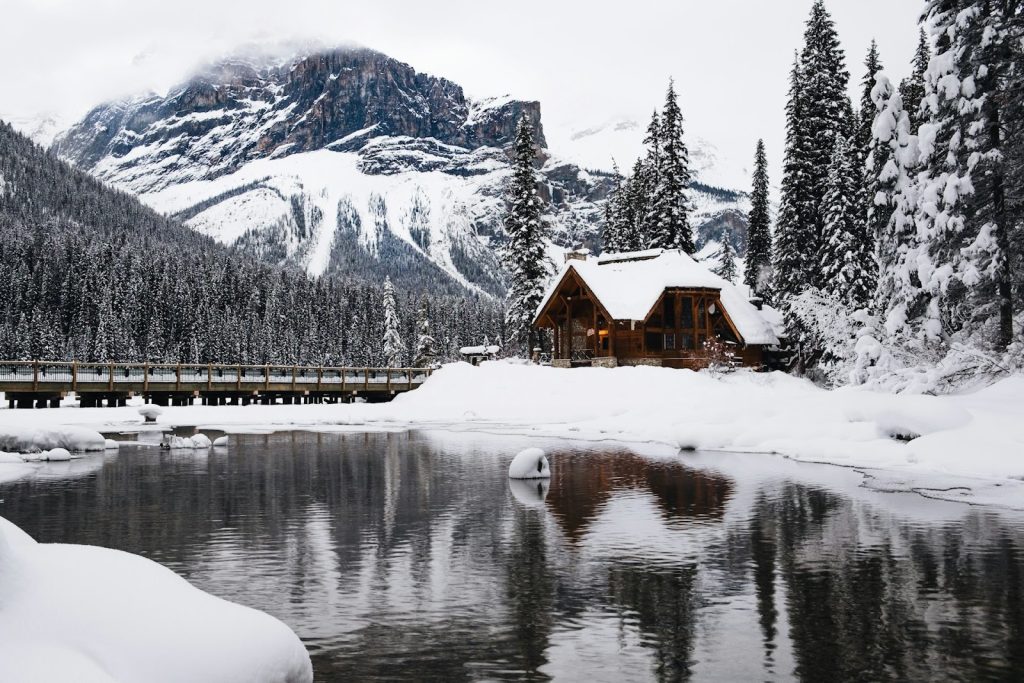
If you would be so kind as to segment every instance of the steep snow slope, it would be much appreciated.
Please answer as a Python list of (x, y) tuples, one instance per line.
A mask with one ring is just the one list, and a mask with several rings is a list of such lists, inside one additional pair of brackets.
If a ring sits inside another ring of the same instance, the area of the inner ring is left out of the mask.
[[(509, 174), (509, 153), (518, 122), (525, 116), (535, 126), (541, 198), (548, 204), (554, 245), (598, 247), (603, 204), (616, 182), (609, 170), (591, 170), (549, 151), (538, 104), (505, 96), (472, 102), (455, 83), (425, 74), (375, 51), (346, 47), (278, 61), (240, 57), (210, 66), (164, 96), (151, 94), (99, 106), (58, 138), (53, 147), (61, 156), (223, 243), (236, 245), (269, 261), (297, 265), (314, 274), (337, 271), (371, 277), (399, 270), (424, 284), (456, 282), (466, 288), (497, 294), (503, 291), (504, 276), (496, 252), (504, 240), (502, 191)], [(723, 215), (742, 213), (743, 195), (699, 187), (694, 193), (697, 226), (721, 224)]]

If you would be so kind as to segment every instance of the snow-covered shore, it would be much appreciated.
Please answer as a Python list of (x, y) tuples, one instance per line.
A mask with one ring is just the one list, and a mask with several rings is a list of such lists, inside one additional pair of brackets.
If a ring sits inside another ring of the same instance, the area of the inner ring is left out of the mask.
[[(910, 479), (919, 475), (953, 476), (976, 480), (980, 486), (1024, 487), (1024, 377), (1012, 377), (975, 393), (952, 396), (890, 395), (852, 388), (829, 391), (782, 373), (761, 374), (743, 371), (720, 375), (654, 368), (584, 369), (565, 370), (498, 362), (475, 367), (460, 363), (443, 367), (421, 388), (385, 404), (165, 408), (159, 424), (207, 427), (239, 432), (281, 429), (356, 430), (423, 428), (666, 444), (688, 449), (774, 453), (800, 460), (888, 470)], [(31, 411), (0, 410), (0, 435), (7, 429), (75, 425), (103, 431), (142, 429), (137, 407), (107, 409), (47, 409)]]
[(285, 624), (261, 612), (216, 598), (195, 588), (169, 570), (145, 558), (105, 548), (57, 544), (39, 544), (6, 519), (0, 521), (0, 681), (137, 681), (312, 682), (311, 660), (300, 640)]

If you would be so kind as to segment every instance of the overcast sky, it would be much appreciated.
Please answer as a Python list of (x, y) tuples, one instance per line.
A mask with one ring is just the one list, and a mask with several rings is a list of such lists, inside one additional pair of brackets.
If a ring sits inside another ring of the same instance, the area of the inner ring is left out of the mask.
[[(168, 88), (196, 65), (246, 42), (313, 38), (329, 43), (356, 42), (380, 50), (427, 72), (454, 80), (475, 97), (506, 94), (540, 101), (553, 149), (574, 129), (591, 127), (623, 117), (644, 122), (661, 102), (669, 76), (675, 77), (689, 135), (706, 139), (717, 147), (724, 167), (747, 168), (757, 137), (765, 138), (775, 176), (780, 165), (787, 80), (794, 49), (798, 49), (811, 0), (632, 0), (626, 3), (597, 0), (521, 0), (499, 3), (476, 0), (248, 0), (241, 2), (202, 0), (6, 0), (0, 29), (0, 117), (17, 118), (48, 112), (75, 118), (100, 101), (132, 91)], [(923, 0), (827, 0), (845, 49), (854, 83), (863, 75), (862, 62), (872, 36), (878, 41), (885, 66), (895, 80), (907, 74), (917, 35), (916, 22)]]

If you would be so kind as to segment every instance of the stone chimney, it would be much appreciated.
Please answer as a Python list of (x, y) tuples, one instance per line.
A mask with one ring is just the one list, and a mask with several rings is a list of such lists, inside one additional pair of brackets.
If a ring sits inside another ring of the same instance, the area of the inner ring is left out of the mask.
[(565, 264), (575, 260), (578, 261), (586, 261), (590, 254), (590, 250), (586, 248), (575, 249), (566, 251), (564, 256)]

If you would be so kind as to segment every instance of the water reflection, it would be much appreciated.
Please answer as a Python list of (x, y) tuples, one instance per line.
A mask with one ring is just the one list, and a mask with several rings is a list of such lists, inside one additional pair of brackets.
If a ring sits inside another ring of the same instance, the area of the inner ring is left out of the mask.
[(0, 486), (0, 512), (41, 540), (105, 545), (151, 556), (215, 594), (272, 612), (298, 630), (313, 654), (318, 680), (410, 680), (551, 679), (602, 681), (763, 680), (1012, 679), (1024, 671), (1023, 520), (967, 506), (910, 515), (854, 488), (740, 466), (730, 469), (682, 459), (654, 460), (623, 450), (585, 452), (563, 444), (547, 444), (554, 471), (552, 482), (509, 482), (507, 465), (524, 442), (462, 435), (289, 433), (234, 437), (231, 449), (196, 457), (127, 446), (117, 455), (62, 478), (36, 477)]

